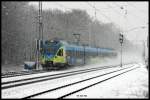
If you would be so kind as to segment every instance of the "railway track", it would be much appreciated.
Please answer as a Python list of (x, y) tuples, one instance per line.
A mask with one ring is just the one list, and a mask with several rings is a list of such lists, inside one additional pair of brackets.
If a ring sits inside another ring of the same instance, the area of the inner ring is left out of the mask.
[[(2, 85), (2, 90), (6, 90), (11, 88), (15, 88), (20, 86), (20, 87), (25, 85), (29, 85), (30, 84), (44, 81), (49, 80), (55, 79), (62, 78), (69, 76), (71, 76), (79, 74), (87, 73), (89, 72), (101, 70), (116, 67), (114, 66), (103, 66), (105, 67), (95, 68), (89, 69), (77, 71), (69, 72), (65, 73), (61, 73), (57, 74), (44, 76), (31, 78), (30, 79), (26, 79), (13, 81), (3, 82)], [(58, 90), (65, 88), (69, 86), (69, 87), (74, 85), (77, 84), (88, 81), (89, 80), (97, 78), (103, 76), (113, 73), (124, 70), (129, 68), (131, 67), (126, 67), (128, 68), (122, 68), (118, 70), (113, 71), (103, 74), (96, 76), (86, 79), (82, 80), (72, 83), (61, 86), (48, 90), (40, 92), (30, 95), (23, 97), (24, 98), (32, 98), (37, 97), (42, 94), (48, 93), (53, 91)]]
[(62, 73), (50, 75), (48, 75), (37, 77), (27, 78), (25, 79), (15, 80), (3, 82), (1, 83), (2, 85), (2, 87), (0, 88), (5, 89), (14, 87), (30, 84), (40, 82), (48, 80), (56, 79), (65, 77), (74, 75), (86, 73), (94, 71), (106, 69), (115, 67), (117, 66), (105, 66), (103, 67), (92, 68), (81, 70), (73, 71)]
[(48, 72), (50, 71), (37, 70), (32, 70), (34, 71), (27, 71), (13, 72), (9, 72), (3, 73), (1, 74), (1, 78), (7, 78), (19, 76), (28, 75), (41, 73)]
[(133, 67), (123, 68), (119, 70), (114, 71), (99, 75), (89, 78), (73, 83), (69, 84), (59, 87), (45, 91), (32, 95), (25, 97), (23, 97), (27, 99), (28, 98), (54, 98), (61, 99), (66, 98), (66, 97), (74, 94), (81, 91), (91, 87), (95, 85), (99, 84), (106, 81), (118, 76), (133, 70), (138, 68), (140, 67), (135, 67), (131, 66)]

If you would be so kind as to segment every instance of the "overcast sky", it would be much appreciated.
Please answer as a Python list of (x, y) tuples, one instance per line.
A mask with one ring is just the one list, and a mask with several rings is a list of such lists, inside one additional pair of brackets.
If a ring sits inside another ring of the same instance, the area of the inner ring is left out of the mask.
[[(79, 9), (86, 10), (89, 15), (94, 19), (96, 19), (95, 18), (104, 23), (114, 22), (112, 23), (114, 23), (123, 30), (124, 30), (123, 34), (130, 40), (145, 40), (147, 39), (148, 31), (148, 23), (149, 25), (148, 18), (148, 2), (43, 2), (43, 10), (54, 9), (59, 9), (63, 11), (68, 11), (74, 9)], [(35, 5), (33, 6), (38, 7), (38, 2), (31, 2), (30, 5)], [(92, 7), (96, 7), (97, 10), (96, 10)], [(141, 26), (143, 26), (146, 28), (141, 28)], [(96, 17), (95, 14), (95, 10), (96, 12)], [(128, 31), (128, 32), (125, 32), (126, 31)], [(125, 13), (126, 11), (126, 15)], [(130, 30), (129, 32), (128, 30)], [(124, 9), (121, 9), (122, 8)]]

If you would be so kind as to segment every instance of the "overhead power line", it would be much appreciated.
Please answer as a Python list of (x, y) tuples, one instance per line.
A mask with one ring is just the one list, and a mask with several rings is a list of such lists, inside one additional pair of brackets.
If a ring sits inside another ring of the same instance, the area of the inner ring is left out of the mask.
[(111, 22), (112, 22), (112, 20), (104, 14), (103, 14), (101, 10), (96, 8), (96, 7), (87, 2), (88, 5), (101, 13), (101, 15), (102, 15), (108, 20)]
[[(140, 17), (142, 16), (138, 16), (133, 13), (131, 13), (129, 14), (129, 11), (128, 11), (128, 15), (130, 15), (134, 18), (135, 19), (136, 18), (137, 19), (138, 17), (139, 21), (143, 22), (143, 18)], [(119, 8), (123, 6), (116, 3), (112, 3), (115, 5)]]
[(109, 21), (114, 23), (115, 24), (120, 27), (120, 25), (116, 23), (116, 22), (112, 20), (101, 11), (100, 9), (96, 8), (96, 6), (91, 5), (88, 1), (87, 3), (88, 5), (96, 10), (103, 16), (105, 17), (103, 18), (105, 18)]
[(142, 13), (145, 13), (146, 11), (138, 8), (132, 4), (130, 3), (126, 3), (133, 8), (134, 8), (138, 11)]
[(110, 4), (106, 4), (105, 2), (106, 6), (107, 6), (117, 14), (121, 15), (122, 17), (122, 14), (111, 6)]

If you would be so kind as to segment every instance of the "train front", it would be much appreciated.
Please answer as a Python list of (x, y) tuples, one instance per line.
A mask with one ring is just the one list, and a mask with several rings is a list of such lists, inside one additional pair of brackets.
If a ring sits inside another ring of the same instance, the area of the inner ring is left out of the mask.
[(56, 53), (60, 46), (58, 41), (52, 41), (54, 40), (49, 41), (51, 40), (47, 40), (43, 42), (42, 47), (40, 59), (41, 64), (44, 70), (45, 68), (46, 70), (53, 66), (53, 60), (56, 54)]

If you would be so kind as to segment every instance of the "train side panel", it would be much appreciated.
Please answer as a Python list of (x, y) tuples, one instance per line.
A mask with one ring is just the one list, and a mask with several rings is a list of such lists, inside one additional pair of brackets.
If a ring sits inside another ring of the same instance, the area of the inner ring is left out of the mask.
[(79, 48), (71, 47), (67, 46), (69, 47), (66, 47), (66, 55), (67, 63), (70, 65), (80, 65), (84, 64), (83, 54), (82, 50), (83, 51), (82, 49), (84, 48)]

